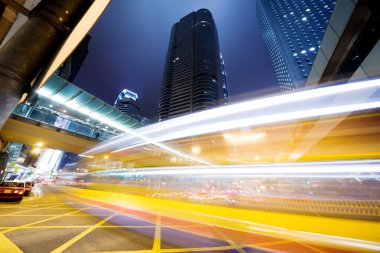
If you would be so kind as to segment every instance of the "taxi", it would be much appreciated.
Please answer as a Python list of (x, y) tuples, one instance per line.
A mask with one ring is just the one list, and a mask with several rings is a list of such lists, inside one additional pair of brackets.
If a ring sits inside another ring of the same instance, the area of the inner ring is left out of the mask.
[(25, 190), (25, 182), (13, 181), (4, 181), (0, 183), (0, 200), (6, 199), (7, 200), (16, 200), (21, 201), (23, 197)]

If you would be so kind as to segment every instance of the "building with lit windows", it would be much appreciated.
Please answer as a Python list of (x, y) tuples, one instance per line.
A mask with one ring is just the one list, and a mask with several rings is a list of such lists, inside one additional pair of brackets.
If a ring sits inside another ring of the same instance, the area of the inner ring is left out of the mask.
[(124, 89), (118, 96), (116, 100), (115, 99), (114, 107), (120, 111), (143, 123), (148, 125), (149, 121), (147, 118), (143, 117), (143, 112), (140, 105), (138, 103), (138, 94), (127, 89)]
[(180, 116), (186, 114), (211, 108), (224, 104), (228, 101), (226, 78), (224, 63), (219, 50), (219, 46), (217, 30), (211, 12), (206, 9), (201, 9), (185, 16), (177, 23), (173, 25), (168, 50), (159, 105), (158, 116), (158, 120), (160, 121)]
[(281, 91), (286, 93), (304, 86), (309, 74), (318, 51), (335, 4), (335, 0), (323, 0), (319, 1), (311, 0), (257, 0), (257, 16), (262, 34), (274, 71), (277, 80), (280, 87)]
[(222, 54), (220, 54), (221, 66), (222, 82), (223, 98), (223, 102), (224, 104), (228, 104), (228, 96), (227, 79), (227, 75), (224, 60), (222, 56)]

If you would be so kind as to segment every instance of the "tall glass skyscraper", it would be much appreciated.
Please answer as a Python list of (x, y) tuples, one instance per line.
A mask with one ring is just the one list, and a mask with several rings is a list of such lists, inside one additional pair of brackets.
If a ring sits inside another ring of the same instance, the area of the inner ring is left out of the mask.
[(61, 77), (70, 82), (73, 82), (88, 53), (88, 49), (90, 40), (91, 40), (91, 36), (87, 35), (86, 35), (84, 39), (82, 41), (68, 58), (61, 66), (56, 72), (57, 75)]
[(298, 88), (303, 87), (309, 74), (323, 37), (332, 12), (335, 5), (335, 0), (257, 0), (257, 15), (260, 27), (277, 80), (281, 90), (286, 93)]
[(143, 123), (147, 123), (148, 121), (147, 119), (143, 117), (143, 112), (141, 108), (138, 104), (138, 94), (127, 89), (124, 89), (118, 96), (116, 100), (115, 99), (114, 107), (120, 111), (126, 114)]
[(226, 77), (224, 64), (219, 51), (219, 46), (217, 30), (212, 15), (210, 11), (206, 9), (201, 9), (196, 12), (193, 12), (184, 17), (177, 23), (173, 25), (168, 50), (159, 105), (158, 116), (158, 120), (160, 121), (186, 114), (214, 107), (221, 104), (225, 104), (228, 98), (227, 91)]

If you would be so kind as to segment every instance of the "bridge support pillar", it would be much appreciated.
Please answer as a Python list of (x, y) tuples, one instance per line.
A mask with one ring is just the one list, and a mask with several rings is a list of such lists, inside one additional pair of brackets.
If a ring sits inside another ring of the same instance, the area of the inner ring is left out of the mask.
[(56, 0), (42, 0), (31, 12), (29, 19), (0, 49), (0, 130), (19, 102), (25, 95), (31, 92), (31, 88), (37, 76), (53, 57), (67, 36), (91, 4), (92, 0), (72, 0), (68, 1)]

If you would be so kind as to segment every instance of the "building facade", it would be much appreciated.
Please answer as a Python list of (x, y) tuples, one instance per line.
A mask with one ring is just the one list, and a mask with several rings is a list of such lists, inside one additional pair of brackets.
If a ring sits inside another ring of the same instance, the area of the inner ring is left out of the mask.
[(91, 36), (87, 35), (86, 35), (82, 41), (72, 53), (68, 58), (56, 72), (57, 75), (70, 82), (73, 82), (88, 53), (88, 49), (89, 43), (91, 39)]
[(221, 67), (222, 83), (223, 101), (224, 104), (228, 104), (228, 96), (227, 79), (227, 75), (226, 71), (225, 64), (222, 54), (220, 54)]
[(138, 103), (138, 94), (131, 91), (127, 89), (124, 89), (118, 96), (116, 100), (115, 99), (114, 107), (120, 111), (143, 123), (144, 125), (149, 123), (149, 121), (147, 118), (143, 117), (143, 111)]
[(168, 50), (159, 105), (158, 116), (158, 120), (160, 121), (180, 116), (186, 114), (211, 108), (223, 104), (228, 100), (226, 78), (224, 63), (220, 55), (217, 30), (211, 12), (206, 9), (201, 9), (196, 12), (193, 12), (184, 17), (177, 23), (173, 25)]
[(282, 92), (286, 93), (298, 88), (304, 87), (305, 84), (318, 51), (328, 23), (335, 4), (335, 0), (325, 0), (321, 1), (309, 0), (257, 0), (257, 15), (259, 24), (262, 34), (274, 71), (276, 78)]
[(315, 86), (335, 84), (363, 80), (376, 79), (380, 77), (380, 1), (370, 1), (362, 0), (354, 1), (338, 0), (335, 7), (329, 23), (319, 51), (317, 55), (306, 84), (308, 86)]

